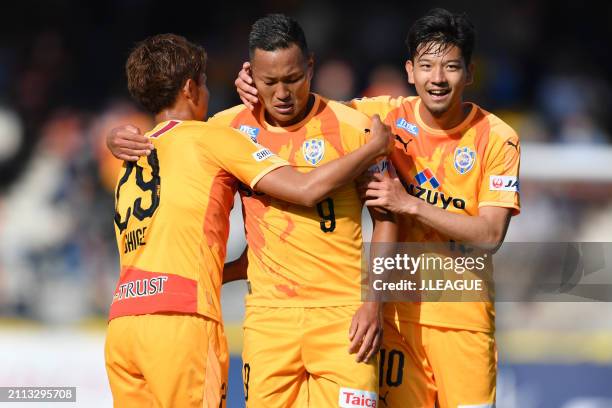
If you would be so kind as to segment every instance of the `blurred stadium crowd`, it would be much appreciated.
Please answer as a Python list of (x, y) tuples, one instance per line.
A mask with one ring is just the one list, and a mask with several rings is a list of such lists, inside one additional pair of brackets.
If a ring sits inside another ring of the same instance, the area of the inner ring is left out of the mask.
[[(331, 98), (344, 100), (359, 96), (414, 94), (406, 82), (403, 65), (407, 56), (404, 41), (410, 23), (434, 5), (467, 12), (477, 27), (476, 78), (468, 97), (513, 125), (524, 142), (609, 146), (612, 142), (612, 116), (608, 114), (612, 98), (611, 57), (609, 50), (611, 4), (601, 4), (596, 11), (582, 4), (564, 5), (557, 2), (465, 2), (415, 3), (355, 2), (354, 7), (323, 1), (255, 1), (245, 4), (227, 2), (187, 4), (116, 0), (96, 3), (68, 1), (22, 2), (10, 6), (9, 14), (20, 17), (4, 19), (0, 41), (0, 314), (51, 322), (70, 322), (93, 316), (105, 316), (117, 276), (118, 263), (112, 222), (114, 181), (120, 164), (104, 149), (104, 136), (116, 125), (131, 123), (145, 130), (151, 127), (151, 119), (128, 100), (123, 72), (124, 59), (135, 42), (153, 33), (176, 32), (204, 45), (209, 54), (208, 83), (211, 94), (210, 114), (239, 103), (232, 84), (242, 62), (247, 58), (247, 35), (253, 20), (269, 12), (284, 12), (297, 18), (303, 26), (316, 59), (314, 90)], [(556, 182), (544, 189), (537, 183), (522, 183), (523, 215), (513, 221), (508, 239), (518, 241), (575, 240), (612, 240), (612, 181), (587, 186)]]

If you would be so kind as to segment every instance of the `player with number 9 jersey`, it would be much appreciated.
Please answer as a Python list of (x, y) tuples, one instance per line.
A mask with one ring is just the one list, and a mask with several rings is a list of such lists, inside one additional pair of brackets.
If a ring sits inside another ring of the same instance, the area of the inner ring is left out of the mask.
[[(254, 191), (248, 186), (242, 185), (240, 191), (244, 215), (246, 236), (248, 243), (248, 270), (249, 292), (246, 305), (285, 307), (315, 307), (360, 304), (361, 243), (361, 201), (352, 182), (339, 189), (312, 208), (291, 204)], [(266, 122), (261, 108), (252, 113), (242, 105), (221, 112), (209, 119), (209, 123), (228, 125), (242, 131), (293, 165), (298, 171), (306, 172), (356, 149), (365, 143), (369, 119), (352, 109), (314, 94), (315, 102), (309, 114), (300, 122), (289, 127), (274, 127)]]
[[(351, 320), (361, 305), (361, 266), (362, 244), (361, 227), (362, 203), (353, 182), (336, 190), (313, 208), (291, 204), (254, 191), (245, 184), (240, 187), (248, 250), (248, 290), (244, 326), (243, 373), (247, 406), (258, 407), (310, 406), (315, 407), (336, 405), (340, 400), (359, 398), (373, 403), (378, 400), (377, 358), (359, 364), (348, 351)], [(351, 152), (365, 143), (370, 121), (366, 116), (338, 102), (328, 100), (316, 94), (310, 94), (314, 101), (310, 110), (301, 121), (286, 127), (273, 126), (266, 121), (264, 109), (258, 108), (252, 111), (241, 105), (218, 113), (208, 123), (228, 125), (241, 131), (288, 162), (301, 172), (309, 172), (321, 165)]]

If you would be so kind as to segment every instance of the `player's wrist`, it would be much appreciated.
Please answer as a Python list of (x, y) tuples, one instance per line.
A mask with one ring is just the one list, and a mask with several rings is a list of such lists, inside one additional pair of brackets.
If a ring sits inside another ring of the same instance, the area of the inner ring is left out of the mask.
[(421, 214), (424, 203), (422, 200), (418, 199), (408, 196), (408, 199), (404, 201), (404, 204), (402, 208), (402, 213), (406, 215), (417, 216)]

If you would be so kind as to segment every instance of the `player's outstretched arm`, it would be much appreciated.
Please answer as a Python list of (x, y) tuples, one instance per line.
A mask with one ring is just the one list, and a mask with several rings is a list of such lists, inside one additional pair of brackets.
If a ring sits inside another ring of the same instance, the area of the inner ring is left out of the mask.
[(379, 116), (374, 116), (372, 122), (371, 137), (365, 145), (354, 151), (338, 159), (334, 160), (307, 173), (298, 172), (294, 168), (287, 166), (276, 169), (264, 176), (255, 186), (256, 190), (285, 201), (310, 207), (315, 205), (326, 197), (334, 190), (350, 182), (369, 167), (376, 159), (389, 153), (393, 147), (394, 141), (390, 128), (382, 123)]
[[(354, 179), (359, 174), (366, 170), (378, 157), (388, 154), (393, 147), (394, 141), (390, 128), (382, 123), (379, 117), (375, 116), (372, 120), (371, 137), (364, 146), (336, 160), (330, 162), (308, 173), (302, 173), (289, 166), (281, 167), (272, 171), (261, 178), (256, 185), (255, 189), (279, 199), (293, 203), (311, 207), (326, 197), (329, 193)], [(152, 148), (148, 139), (140, 134), (138, 128), (128, 125), (113, 129), (107, 139), (107, 146), (116, 158), (134, 161), (140, 156), (147, 154)], [(143, 151), (133, 149), (145, 149)]]
[(249, 247), (245, 248), (240, 257), (233, 261), (224, 264), (223, 274), (222, 281), (223, 284), (234, 281), (243, 279), (247, 279), (248, 258), (247, 256), (248, 248)]

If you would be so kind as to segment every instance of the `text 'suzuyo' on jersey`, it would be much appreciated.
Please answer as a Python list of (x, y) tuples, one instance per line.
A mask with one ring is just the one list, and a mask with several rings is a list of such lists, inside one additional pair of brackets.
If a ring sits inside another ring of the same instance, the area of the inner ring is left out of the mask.
[[(369, 116), (377, 114), (391, 127), (396, 139), (396, 147), (390, 157), (391, 162), (408, 193), (433, 205), (450, 212), (472, 216), (478, 215), (479, 208), (487, 206), (511, 208), (514, 215), (520, 212), (519, 187), (520, 144), (517, 133), (499, 118), (474, 104), (467, 104), (470, 109), (465, 119), (452, 129), (444, 130), (434, 129), (426, 125), (419, 114), (422, 102), (419, 97), (403, 97), (395, 98), (383, 97), (356, 99), (351, 102), (352, 107)], [(385, 306), (385, 313), (401, 321), (409, 321), (436, 326), (489, 332), (494, 329), (494, 305), (488, 302), (405, 302)], [(400, 217), (399, 222), (399, 242), (449, 242), (450, 238), (410, 217)]]

